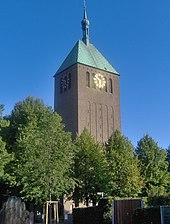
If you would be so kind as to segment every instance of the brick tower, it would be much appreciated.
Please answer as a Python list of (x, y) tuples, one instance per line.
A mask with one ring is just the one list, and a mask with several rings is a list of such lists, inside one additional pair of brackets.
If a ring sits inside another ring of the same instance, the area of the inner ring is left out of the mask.
[(55, 82), (54, 110), (62, 116), (66, 131), (71, 131), (74, 138), (77, 134), (81, 134), (81, 133), (85, 127), (95, 138), (98, 142), (106, 142), (112, 133), (117, 129), (121, 130), (120, 107), (119, 80), (119, 74), (113, 67), (97, 49), (95, 46), (90, 43), (89, 34), (89, 21), (87, 17), (86, 7), (84, 7), (84, 14), (82, 22), (81, 22), (83, 34), (82, 40), (78, 40), (77, 42), (60, 67), (54, 76)]

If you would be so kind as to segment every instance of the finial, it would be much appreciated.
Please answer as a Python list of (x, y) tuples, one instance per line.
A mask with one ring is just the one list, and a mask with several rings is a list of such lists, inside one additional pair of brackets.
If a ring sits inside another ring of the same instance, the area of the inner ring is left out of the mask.
[(86, 4), (86, 0), (84, 0), (84, 16), (82, 22), (81, 21), (82, 26), (83, 36), (82, 41), (87, 45), (89, 45), (89, 23), (90, 25), (88, 18), (87, 19)]
[(84, 0), (84, 19), (88, 20), (87, 19), (87, 15), (86, 8), (86, 0)]
[(84, 8), (86, 8), (86, 0), (84, 0)]

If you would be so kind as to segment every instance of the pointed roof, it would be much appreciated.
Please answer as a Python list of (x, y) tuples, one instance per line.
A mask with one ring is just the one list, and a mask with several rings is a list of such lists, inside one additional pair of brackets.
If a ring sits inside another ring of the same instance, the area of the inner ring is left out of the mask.
[(87, 17), (86, 5), (86, 1), (84, 0), (84, 12), (83, 19), (81, 23), (82, 27), (82, 35), (83, 33), (82, 42), (80, 39), (73, 48), (60, 67), (56, 73), (57, 74), (63, 71), (73, 65), (78, 63), (90, 66), (94, 68), (100, 69), (106, 71), (119, 75), (119, 74), (113, 67), (104, 57), (95, 47), (95, 46), (90, 43), (89, 36), (89, 27), (90, 23)]
[(95, 47), (95, 46), (89, 43), (89, 45), (86, 45), (83, 41), (79, 40), (68, 55), (56, 73), (56, 75), (61, 72), (73, 65), (78, 63), (90, 66), (91, 67), (99, 69), (113, 73), (119, 75), (119, 74), (113, 67), (105, 58)]

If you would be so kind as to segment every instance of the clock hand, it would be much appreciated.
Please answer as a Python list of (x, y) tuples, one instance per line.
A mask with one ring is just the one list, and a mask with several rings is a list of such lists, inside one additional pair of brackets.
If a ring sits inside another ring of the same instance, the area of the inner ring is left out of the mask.
[(95, 78), (98, 79), (100, 82), (100, 78), (98, 77)]

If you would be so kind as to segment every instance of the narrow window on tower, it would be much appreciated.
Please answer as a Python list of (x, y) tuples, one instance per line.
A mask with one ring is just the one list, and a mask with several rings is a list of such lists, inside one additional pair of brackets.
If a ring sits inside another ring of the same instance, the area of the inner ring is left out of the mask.
[(105, 81), (104, 91), (107, 92), (107, 79), (108, 78), (104, 77)]
[(62, 85), (63, 78), (61, 78), (60, 81), (60, 93), (63, 93), (63, 83)]
[(86, 72), (86, 86), (89, 87), (90, 87), (90, 73), (88, 72)]
[(67, 91), (67, 76), (66, 75), (64, 76), (63, 85), (64, 91)]
[(93, 72), (92, 77), (92, 88), (96, 88), (96, 85), (94, 81), (95, 75)]
[(113, 92), (112, 79), (110, 77), (109, 82), (109, 92), (112, 93), (113, 93)]
[(69, 73), (68, 78), (68, 89), (72, 88), (71, 87), (71, 73)]

